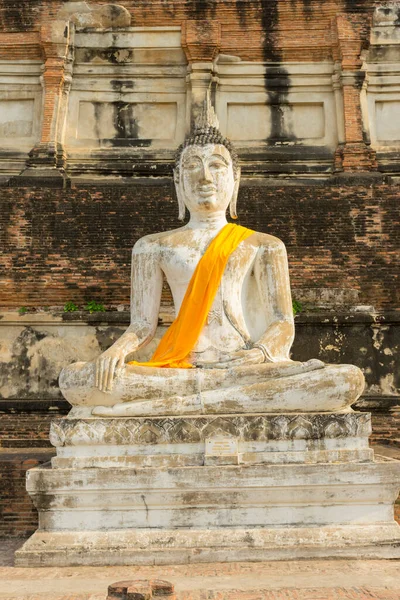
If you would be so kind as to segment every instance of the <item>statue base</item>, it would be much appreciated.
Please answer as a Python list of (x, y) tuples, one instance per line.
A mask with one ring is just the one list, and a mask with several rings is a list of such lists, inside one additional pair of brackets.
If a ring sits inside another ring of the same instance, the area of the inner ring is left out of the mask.
[(254, 561), (297, 558), (400, 558), (400, 528), (393, 519), (393, 507), (400, 485), (400, 461), (374, 457), (368, 446), (370, 414), (353, 412), (342, 414), (279, 414), (107, 419), (59, 419), (52, 423), (51, 439), (58, 452), (51, 468), (44, 466), (29, 470), (27, 488), (40, 514), (40, 528), (16, 554), (16, 564), (20, 566), (179, 564), (193, 562)]
[(370, 415), (365, 413), (349, 412), (345, 413), (259, 414), (233, 415), (209, 415), (174, 417), (80, 418), (70, 417), (53, 421), (50, 430), (50, 441), (57, 449), (57, 456), (52, 459), (52, 468), (81, 468), (146, 467), (163, 468), (235, 464), (271, 464), (353, 462), (364, 462), (373, 460), (373, 452), (369, 447), (368, 439), (371, 432)]

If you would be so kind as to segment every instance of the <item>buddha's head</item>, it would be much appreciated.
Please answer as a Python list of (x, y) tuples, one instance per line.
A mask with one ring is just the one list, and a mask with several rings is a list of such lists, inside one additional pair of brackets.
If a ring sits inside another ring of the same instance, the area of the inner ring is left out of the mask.
[(174, 178), (179, 206), (179, 219), (184, 220), (186, 208), (191, 212), (208, 213), (226, 211), (229, 205), (231, 218), (237, 219), (236, 205), (240, 176), (240, 168), (238, 164), (238, 157), (231, 144), (220, 132), (214, 112), (208, 103), (203, 112), (193, 131), (179, 148), (177, 153), (174, 174)]

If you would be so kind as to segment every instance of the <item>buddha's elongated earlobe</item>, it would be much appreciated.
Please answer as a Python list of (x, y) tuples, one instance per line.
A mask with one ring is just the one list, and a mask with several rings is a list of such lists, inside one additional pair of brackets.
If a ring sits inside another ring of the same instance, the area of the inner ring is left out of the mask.
[(241, 173), (240, 168), (238, 168), (235, 175), (235, 180), (233, 193), (232, 198), (229, 205), (230, 213), (231, 218), (235, 220), (238, 218), (237, 215), (237, 209), (236, 211), (238, 192), (239, 191), (240, 175)]
[(186, 207), (182, 199), (181, 195), (179, 191), (177, 191), (178, 205), (179, 209), (178, 218), (180, 221), (184, 221), (185, 220), (186, 212)]
[(185, 219), (186, 213), (186, 207), (181, 193), (180, 182), (179, 171), (176, 169), (173, 170), (176, 194), (178, 202), (179, 213), (178, 214), (178, 219), (182, 221)]

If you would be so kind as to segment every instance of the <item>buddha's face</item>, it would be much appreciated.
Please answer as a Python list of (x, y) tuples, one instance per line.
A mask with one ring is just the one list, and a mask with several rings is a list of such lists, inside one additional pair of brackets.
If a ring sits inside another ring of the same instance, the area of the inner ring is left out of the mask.
[(209, 144), (204, 146), (191, 145), (183, 150), (180, 161), (179, 192), (183, 201), (190, 212), (213, 212), (226, 210), (233, 196), (235, 187), (235, 180), (231, 157), (229, 151), (222, 145)]

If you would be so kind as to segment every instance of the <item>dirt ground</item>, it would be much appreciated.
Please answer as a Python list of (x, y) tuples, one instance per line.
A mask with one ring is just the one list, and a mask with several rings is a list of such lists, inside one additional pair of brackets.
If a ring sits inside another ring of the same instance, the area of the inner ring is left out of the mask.
[(0, 540), (0, 600), (106, 600), (108, 585), (116, 581), (142, 579), (164, 579), (174, 584), (178, 600), (365, 600), (400, 600), (400, 561), (382, 560), (316, 560), (243, 563), (204, 564), (154, 567), (77, 567), (29, 569), (13, 567), (13, 553), (24, 540)]

